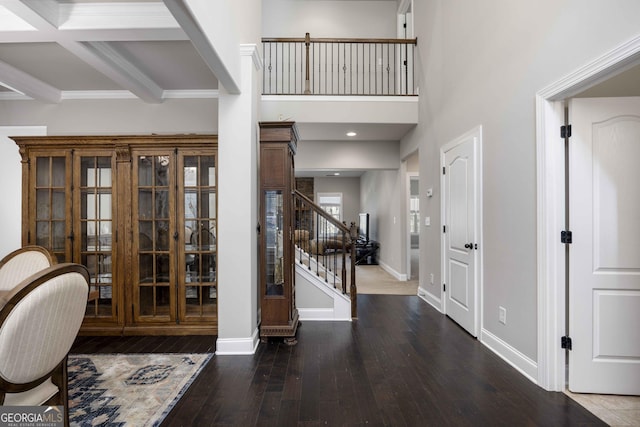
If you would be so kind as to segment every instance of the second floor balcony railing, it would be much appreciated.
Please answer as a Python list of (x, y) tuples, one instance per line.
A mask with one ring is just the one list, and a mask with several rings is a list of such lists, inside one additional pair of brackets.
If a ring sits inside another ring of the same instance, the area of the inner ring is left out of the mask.
[(414, 80), (415, 48), (418, 39), (376, 39), (312, 38), (308, 32), (304, 38), (263, 38), (263, 94), (270, 95), (348, 95), (405, 96), (418, 95)]

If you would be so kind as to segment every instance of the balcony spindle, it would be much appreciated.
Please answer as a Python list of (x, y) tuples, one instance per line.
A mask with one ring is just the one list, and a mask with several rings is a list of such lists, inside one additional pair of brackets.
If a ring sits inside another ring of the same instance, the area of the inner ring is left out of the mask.
[(323, 38), (313, 39), (308, 32), (304, 38), (293, 38), (263, 39), (263, 54), (266, 66), (263, 71), (263, 94), (284, 95), (288, 94), (347, 95), (399, 95), (408, 96), (416, 95), (415, 77), (415, 51), (416, 39), (341, 39)]

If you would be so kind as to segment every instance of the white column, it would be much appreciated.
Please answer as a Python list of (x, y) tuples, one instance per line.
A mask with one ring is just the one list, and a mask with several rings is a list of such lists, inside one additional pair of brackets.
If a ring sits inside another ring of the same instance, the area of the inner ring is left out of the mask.
[(253, 354), (258, 344), (258, 300), (257, 293), (258, 271), (257, 239), (258, 137), (258, 111), (260, 95), (259, 76), (261, 61), (256, 44), (241, 45), (241, 73), (240, 94), (230, 94), (221, 87), (219, 97), (218, 198), (218, 299), (218, 337), (216, 354)]

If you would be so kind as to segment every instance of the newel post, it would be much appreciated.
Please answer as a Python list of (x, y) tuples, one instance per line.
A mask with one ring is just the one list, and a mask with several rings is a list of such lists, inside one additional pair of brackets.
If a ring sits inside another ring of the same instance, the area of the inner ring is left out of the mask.
[(310, 87), (310, 73), (309, 69), (310, 65), (309, 57), (310, 43), (310, 34), (307, 32), (305, 35), (306, 57), (306, 62), (305, 83), (305, 87), (304, 94), (311, 94)]

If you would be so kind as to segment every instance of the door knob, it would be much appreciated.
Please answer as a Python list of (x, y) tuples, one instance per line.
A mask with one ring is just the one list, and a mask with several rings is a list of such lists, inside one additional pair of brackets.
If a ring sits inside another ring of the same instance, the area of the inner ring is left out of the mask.
[(469, 244), (465, 244), (464, 247), (468, 249), (472, 249), (473, 248), (473, 244), (471, 243), (467, 243)]

